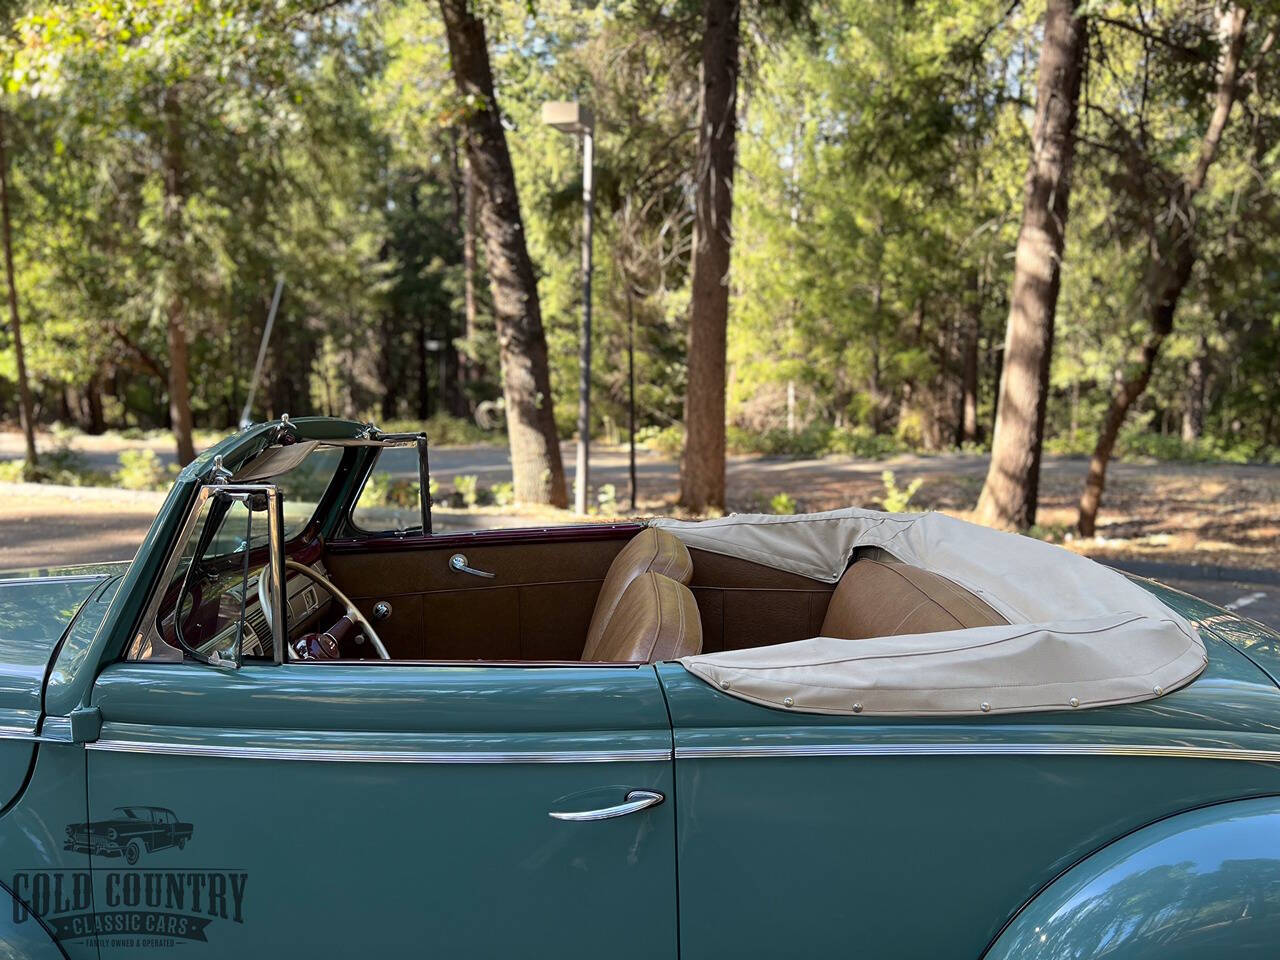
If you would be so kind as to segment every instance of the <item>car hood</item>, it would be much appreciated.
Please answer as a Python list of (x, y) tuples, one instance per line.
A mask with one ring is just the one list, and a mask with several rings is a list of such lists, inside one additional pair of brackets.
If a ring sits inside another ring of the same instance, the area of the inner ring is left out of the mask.
[[(107, 564), (79, 567), (55, 568), (4, 575), (0, 580), (0, 726), (11, 730), (34, 733), (41, 714), (42, 694), (49, 663), (60, 642), (82, 611), (92, 617), (89, 601), (103, 596), (127, 564)], [(95, 613), (100, 620), (106, 605), (98, 604), (102, 609)]]

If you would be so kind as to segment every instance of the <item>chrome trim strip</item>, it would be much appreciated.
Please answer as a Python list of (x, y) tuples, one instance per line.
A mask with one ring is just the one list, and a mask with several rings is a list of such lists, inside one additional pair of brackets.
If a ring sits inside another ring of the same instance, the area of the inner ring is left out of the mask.
[(84, 583), (109, 579), (113, 574), (102, 573), (82, 574), (65, 574), (42, 576), (37, 572), (29, 576), (5, 576), (0, 579), (0, 587), (30, 583), (34, 581), (43, 584), (55, 584)]
[(9, 740), (17, 739), (20, 740), (35, 740), (39, 739), (37, 735), (32, 729), (16, 726), (4, 725), (0, 727), (0, 739)]
[(794, 745), (750, 744), (730, 747), (686, 746), (675, 748), (676, 759), (707, 759), (763, 757), (886, 756), (966, 756), (970, 755), (1025, 756), (1047, 755), (1073, 756), (1175, 757), (1180, 758), (1233, 760), (1280, 763), (1280, 750), (1256, 750), (1241, 748), (1171, 745), (1112, 744), (954, 743), (906, 743), (892, 744), (832, 744)]
[(62, 742), (69, 743), (73, 741), (70, 717), (46, 717), (42, 726), (39, 739), (46, 742)]
[(301, 749), (278, 747), (249, 747), (108, 740), (99, 740), (85, 744), (88, 749), (115, 752), (231, 758), (341, 762), (368, 762), (468, 764), (523, 763), (570, 763), (636, 761), (671, 761), (671, 749), (644, 749), (605, 751), (523, 751), (507, 752), (485, 751), (405, 751), (383, 750)]

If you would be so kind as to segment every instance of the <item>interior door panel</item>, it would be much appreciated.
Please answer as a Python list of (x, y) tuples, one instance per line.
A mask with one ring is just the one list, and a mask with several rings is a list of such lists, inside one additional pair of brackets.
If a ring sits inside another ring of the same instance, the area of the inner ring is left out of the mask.
[[(336, 581), (368, 617), (379, 600), (392, 606), (391, 616), (374, 622), (393, 659), (579, 660), (594, 605), (609, 565), (635, 530), (623, 529), (615, 539), (555, 540), (529, 543), (485, 543), (483, 535), (459, 545), (459, 538), (446, 537), (438, 547), (425, 543), (404, 549), (354, 551), (338, 547), (328, 550), (325, 562)], [(449, 558), (463, 552), (471, 566), (495, 574), (491, 580), (450, 569)]]

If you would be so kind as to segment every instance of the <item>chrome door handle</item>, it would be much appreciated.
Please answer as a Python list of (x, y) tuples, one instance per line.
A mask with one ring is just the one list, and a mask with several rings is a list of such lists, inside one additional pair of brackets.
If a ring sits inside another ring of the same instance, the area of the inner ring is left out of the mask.
[(655, 791), (637, 789), (628, 792), (623, 803), (611, 807), (582, 811), (553, 811), (548, 814), (553, 819), (576, 822), (604, 820), (623, 816), (661, 804), (664, 800), (664, 795)]
[(452, 570), (456, 572), (466, 573), (474, 576), (491, 579), (495, 577), (494, 573), (481, 570), (470, 566), (465, 555), (459, 553), (451, 556), (449, 560), (449, 565)]

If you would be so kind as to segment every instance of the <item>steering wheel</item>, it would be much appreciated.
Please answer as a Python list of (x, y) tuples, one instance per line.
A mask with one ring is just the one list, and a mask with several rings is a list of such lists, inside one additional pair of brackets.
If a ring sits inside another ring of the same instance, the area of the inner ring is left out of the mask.
[[(379, 658), (386, 660), (391, 659), (381, 639), (367, 619), (340, 589), (319, 572), (297, 561), (286, 559), (284, 563), (286, 569), (305, 575), (322, 587), (345, 606), (345, 615), (357, 624), (372, 644)], [(260, 605), (269, 627), (273, 627), (274, 612), (271, 606), (268, 589), (269, 578), (264, 571), (258, 578), (258, 594)], [(298, 658), (291, 644), (285, 643), (290, 659)]]

